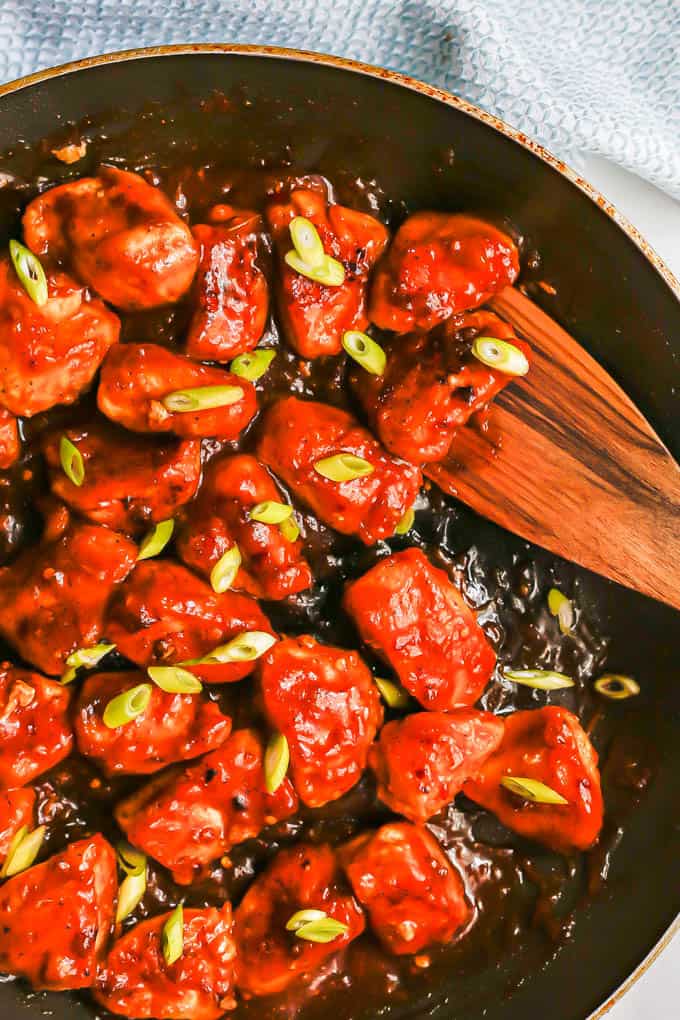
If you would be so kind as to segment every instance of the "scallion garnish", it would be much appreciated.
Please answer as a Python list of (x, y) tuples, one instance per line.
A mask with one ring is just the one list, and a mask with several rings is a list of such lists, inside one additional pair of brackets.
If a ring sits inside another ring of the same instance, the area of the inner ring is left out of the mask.
[(23, 288), (34, 303), (40, 307), (48, 301), (48, 289), (46, 277), (43, 267), (37, 256), (21, 243), (15, 240), (10, 240), (9, 245), (10, 256), (15, 270)]
[(415, 513), (413, 508), (409, 508), (404, 514), (395, 529), (395, 535), (403, 535), (408, 533), (411, 529), (415, 520)]
[(402, 687), (387, 679), (379, 677), (375, 677), (375, 682), (385, 703), (390, 707), (396, 709), (408, 707), (410, 700), (408, 694)]
[(326, 912), (318, 909), (302, 909), (293, 914), (289, 919), (285, 926), (287, 931), (294, 932), (307, 923), (324, 919), (328, 916)]
[(223, 593), (229, 589), (233, 583), (236, 577), (242, 561), (240, 551), (237, 545), (233, 545), (219, 558), (212, 568), (210, 575), (210, 582), (214, 591), (219, 594)]
[(574, 680), (565, 674), (548, 670), (526, 669), (505, 669), (502, 674), (504, 678), (518, 684), (542, 690), (555, 690), (574, 686)]
[(324, 477), (335, 482), (345, 482), (369, 475), (374, 471), (374, 466), (364, 459), (349, 453), (342, 453), (318, 460), (314, 464), (315, 470)]
[(211, 652), (193, 664), (205, 664), (253, 661), (265, 654), (276, 642), (276, 637), (268, 632), (256, 631), (245, 631), (240, 633), (223, 645), (217, 647)]
[(103, 658), (116, 647), (115, 644), (100, 643), (96, 645), (76, 650), (67, 656), (65, 663), (68, 668), (61, 676), (60, 682), (65, 685), (71, 682), (76, 677), (78, 669), (82, 668), (91, 669), (98, 665)]
[(147, 864), (147, 859), (145, 854), (124, 841), (120, 841), (116, 846), (117, 859), (120, 868), (128, 875), (137, 875), (141, 874), (145, 871)]
[(140, 544), (137, 559), (139, 561), (157, 556), (165, 547), (171, 539), (174, 529), (174, 519), (166, 519), (158, 523), (145, 535)]
[(360, 366), (373, 375), (380, 376), (384, 374), (386, 363), (386, 354), (382, 347), (374, 340), (364, 332), (357, 330), (349, 330), (344, 333), (342, 340), (342, 345), (344, 349)]
[(243, 389), (238, 386), (222, 385), (191, 388), (171, 392), (162, 398), (162, 403), (167, 410), (176, 413), (188, 413), (213, 409), (233, 405), (242, 399), (244, 395)]
[(292, 242), (295, 250), (305, 264), (312, 267), (317, 267), (322, 264), (326, 256), (321, 239), (317, 230), (311, 221), (298, 215), (291, 221), (289, 228)]
[(22, 826), (17, 832), (10, 843), (5, 861), (0, 873), (0, 878), (8, 878), (25, 870), (33, 864), (39, 852), (43, 842), (46, 827), (42, 825), (30, 832), (27, 826)]
[(129, 723), (145, 711), (148, 706), (152, 692), (152, 684), (142, 683), (116, 696), (107, 703), (103, 715), (103, 722), (109, 729), (116, 729)]
[(189, 671), (178, 666), (153, 666), (147, 668), (147, 673), (154, 684), (166, 693), (189, 694), (199, 693), (202, 689), (202, 683)]
[(279, 524), (279, 528), (284, 538), (291, 543), (296, 541), (300, 535), (300, 528), (294, 516), (290, 516)]
[(183, 904), (179, 903), (169, 916), (163, 927), (161, 935), (161, 948), (166, 965), (170, 966), (180, 959), (183, 953)]
[(555, 588), (551, 588), (548, 594), (548, 607), (551, 614), (557, 618), (560, 631), (565, 635), (570, 633), (574, 623), (575, 616), (573, 604), (562, 592)]
[(290, 517), (293, 512), (293, 507), (289, 505), (274, 501), (264, 501), (253, 506), (249, 512), (249, 518), (255, 521), (268, 524), (279, 524)]
[(637, 682), (631, 676), (616, 674), (605, 674), (595, 680), (594, 685), (595, 690), (600, 694), (612, 700), (623, 700), (636, 695), (640, 694), (640, 688)]
[(85, 468), (82, 455), (78, 449), (74, 444), (67, 436), (63, 435), (60, 439), (59, 448), (60, 463), (65, 474), (73, 484), (79, 487), (83, 485), (85, 474)]
[(265, 751), (264, 762), (265, 786), (267, 793), (274, 794), (284, 781), (289, 765), (290, 757), (288, 741), (283, 733), (276, 733), (270, 739)]
[[(347, 925), (329, 916), (324, 911), (302, 910), (293, 915), (286, 924), (286, 929), (293, 932), (296, 937), (308, 941), (325, 944), (331, 942), (348, 931)], [(303, 915), (315, 915), (308, 920), (298, 923)]]
[(116, 923), (120, 923), (130, 915), (143, 898), (147, 887), (147, 873), (145, 865), (141, 873), (127, 874), (120, 885), (118, 891), (116, 918)]
[(505, 374), (516, 376), (524, 376), (529, 370), (529, 363), (524, 353), (511, 343), (492, 337), (476, 337), (472, 344), (471, 352), (475, 358), (489, 367)]
[(503, 776), (500, 781), (502, 786), (514, 794), (534, 803), (556, 805), (564, 805), (569, 802), (560, 794), (542, 782), (530, 778), (522, 777)]
[(276, 356), (276, 351), (269, 349), (261, 349), (246, 353), (236, 357), (229, 366), (230, 373), (253, 382), (256, 381), (263, 376)]
[(286, 264), (296, 272), (314, 281), (330, 287), (337, 287), (343, 285), (345, 278), (345, 272), (343, 264), (330, 256), (325, 255), (323, 261), (318, 266), (312, 266), (302, 260), (296, 250), (290, 250), (284, 257)]

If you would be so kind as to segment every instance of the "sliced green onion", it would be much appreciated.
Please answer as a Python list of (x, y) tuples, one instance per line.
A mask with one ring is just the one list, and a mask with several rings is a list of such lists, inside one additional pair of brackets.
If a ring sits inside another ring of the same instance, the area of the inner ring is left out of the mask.
[(229, 366), (230, 373), (253, 382), (256, 381), (263, 376), (276, 356), (276, 351), (269, 349), (262, 349), (237, 356)]
[(291, 516), (279, 524), (279, 528), (284, 538), (291, 543), (296, 541), (300, 535), (300, 528), (294, 516)]
[(202, 683), (189, 671), (178, 666), (162, 667), (155, 666), (147, 668), (147, 673), (156, 686), (167, 693), (188, 694), (199, 693), (202, 689)]
[(161, 937), (161, 946), (166, 965), (170, 966), (180, 959), (183, 953), (183, 906), (181, 902), (172, 912), (163, 926)]
[(140, 875), (146, 870), (147, 862), (146, 855), (126, 842), (120, 841), (116, 847), (117, 858), (120, 868), (128, 875)]
[(187, 413), (213, 409), (233, 405), (242, 399), (244, 395), (243, 389), (238, 386), (222, 385), (191, 388), (183, 390), (173, 391), (162, 398), (162, 403), (167, 410), (177, 413)]
[(500, 784), (514, 794), (534, 803), (556, 805), (564, 805), (569, 802), (561, 794), (539, 781), (523, 777), (503, 776)]
[(91, 669), (98, 665), (103, 658), (116, 647), (115, 644), (108, 644), (102, 643), (90, 647), (78, 649), (73, 652), (66, 658), (65, 663), (69, 668), (61, 675), (60, 682), (64, 685), (70, 683), (76, 677), (78, 669), (82, 668)]
[(137, 561), (145, 560), (156, 556), (163, 550), (170, 540), (174, 531), (174, 519), (167, 519), (158, 523), (145, 535), (140, 544), (137, 557)]
[(518, 684), (542, 690), (555, 690), (574, 686), (574, 680), (562, 673), (547, 670), (525, 669), (514, 670), (506, 669), (502, 674), (504, 678)]
[(407, 534), (411, 529), (414, 523), (415, 515), (413, 508), (409, 508), (404, 514), (395, 529), (395, 534), (400, 535)]
[(602, 695), (613, 700), (622, 700), (640, 694), (640, 688), (637, 682), (631, 677), (626, 675), (612, 674), (605, 674), (594, 681), (594, 688)]
[(396, 709), (409, 707), (410, 699), (407, 692), (397, 684), (385, 678), (375, 677), (375, 682), (385, 703), (390, 707)]
[(318, 266), (311, 266), (303, 260), (295, 250), (290, 250), (284, 257), (285, 261), (290, 268), (304, 276), (316, 282), (333, 287), (341, 286), (345, 280), (345, 272), (343, 264), (337, 260), (327, 255)]
[(572, 602), (560, 591), (555, 588), (551, 588), (548, 594), (548, 607), (550, 612), (553, 616), (557, 617), (560, 630), (565, 635), (570, 633), (574, 623), (575, 616)]
[(42, 265), (36, 255), (25, 246), (16, 240), (10, 240), (9, 245), (10, 256), (17, 275), (24, 289), (33, 302), (40, 307), (48, 301), (48, 288), (45, 273)]
[(471, 352), (479, 361), (491, 368), (513, 376), (525, 376), (529, 370), (529, 363), (524, 353), (511, 343), (492, 337), (476, 337), (472, 344)]
[(382, 347), (374, 340), (364, 332), (357, 330), (345, 331), (342, 340), (342, 345), (346, 352), (362, 367), (368, 372), (377, 376), (383, 375), (386, 367), (386, 354)]
[(298, 216), (291, 221), (289, 227), (292, 243), (301, 260), (310, 266), (317, 267), (321, 265), (325, 257), (323, 244), (316, 228), (308, 219)]
[(116, 729), (129, 723), (145, 711), (148, 706), (152, 692), (152, 684), (142, 683), (114, 697), (105, 707), (103, 715), (103, 722), (109, 729)]
[(210, 574), (210, 582), (214, 591), (219, 594), (223, 593), (229, 589), (233, 583), (238, 573), (242, 561), (241, 552), (236, 544), (227, 550), (218, 560), (214, 565)]
[(316, 943), (330, 943), (340, 936), (345, 934), (348, 930), (348, 926), (331, 917), (324, 917), (326, 918), (311, 921), (297, 928), (294, 933), (297, 938)]
[(267, 793), (274, 794), (284, 781), (289, 765), (290, 757), (288, 741), (283, 733), (277, 733), (270, 738), (265, 753), (264, 760), (265, 786)]
[(22, 826), (15, 835), (10, 844), (4, 864), (0, 872), (0, 878), (8, 878), (25, 870), (33, 864), (39, 852), (43, 842), (46, 827), (42, 825), (30, 832), (27, 826)]
[(118, 891), (116, 922), (119, 923), (129, 916), (143, 898), (147, 887), (146, 865), (144, 869), (140, 874), (128, 874), (120, 885)]
[(85, 468), (82, 456), (78, 449), (67, 436), (63, 435), (60, 439), (59, 450), (59, 455), (62, 468), (64, 472), (71, 482), (78, 487), (82, 486), (85, 476)]
[(245, 631), (240, 633), (228, 642), (216, 648), (210, 653), (193, 664), (205, 664), (253, 661), (265, 654), (276, 642), (277, 638), (268, 632), (256, 631)]
[(325, 911), (314, 909), (302, 909), (292, 915), (286, 924), (286, 930), (294, 932), (307, 923), (324, 919), (328, 916)]
[(249, 518), (258, 522), (269, 524), (279, 524), (290, 517), (293, 512), (293, 507), (289, 505), (274, 501), (264, 501), (253, 506), (249, 512)]
[(314, 464), (315, 470), (324, 477), (335, 482), (345, 482), (369, 475), (374, 471), (374, 466), (364, 459), (349, 453), (342, 453), (318, 460)]

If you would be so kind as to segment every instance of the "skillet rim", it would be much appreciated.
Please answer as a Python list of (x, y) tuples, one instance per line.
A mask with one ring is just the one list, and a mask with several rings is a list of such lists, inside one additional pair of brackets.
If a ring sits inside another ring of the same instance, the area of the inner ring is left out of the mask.
[[(639, 231), (609, 200), (574, 169), (542, 145), (501, 119), (446, 90), (403, 73), (352, 59), (309, 50), (252, 44), (214, 43), (188, 43), (142, 47), (105, 53), (68, 62), (35, 72), (0, 85), (0, 99), (37, 84), (99, 66), (167, 56), (190, 55), (225, 56), (234, 55), (273, 59), (284, 59), (316, 64), (381, 80), (418, 93), (430, 99), (452, 107), (499, 133), (529, 152), (579, 190), (615, 223), (618, 228), (633, 242), (643, 258), (649, 263), (667, 286), (680, 306), (680, 281)], [(680, 932), (680, 911), (675, 919), (634, 969), (585, 1020), (601, 1020), (630, 990), (649, 969)]]

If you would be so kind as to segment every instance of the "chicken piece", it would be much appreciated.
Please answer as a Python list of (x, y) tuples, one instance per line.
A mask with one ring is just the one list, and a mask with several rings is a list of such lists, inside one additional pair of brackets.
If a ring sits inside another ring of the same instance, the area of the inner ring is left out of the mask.
[(166, 964), (162, 949), (162, 930), (171, 913), (143, 921), (127, 931), (113, 944), (103, 964), (94, 993), (95, 1000), (112, 1013), (140, 1019), (153, 1018), (160, 1020), (216, 1020), (236, 1005), (233, 992), (233, 979), (235, 947), (232, 935), (232, 916), (230, 903), (226, 903), (219, 910), (213, 907), (200, 910), (187, 909), (183, 911), (183, 948), (181, 957), (171, 965)]
[(428, 710), (443, 711), (473, 704), (481, 694), (493, 671), (496, 659), (494, 651), (461, 594), (444, 571), (434, 567), (420, 549), (409, 548), (380, 561), (364, 575), (347, 586), (343, 605), (353, 619), (363, 640), (394, 669), (402, 685)]
[(20, 453), (20, 439), (17, 418), (8, 411), (0, 407), (0, 470), (7, 470), (18, 460)]
[(0, 792), (0, 866), (4, 862), (13, 839), (24, 826), (29, 829), (33, 829), (36, 794), (32, 788), (18, 788)]
[[(251, 421), (257, 410), (256, 392), (252, 383), (223, 369), (200, 364), (187, 357), (153, 344), (119, 344), (104, 361), (97, 397), (99, 409), (110, 419), (135, 432), (171, 432), (184, 437), (216, 437), (226, 440), (235, 440)], [(237, 399), (231, 404), (211, 409), (174, 412), (167, 409), (162, 399), (177, 391), (191, 390), (204, 387), (230, 387)]]
[(26, 550), (11, 565), (0, 570), (0, 634), (29, 662), (48, 675), (61, 675), (68, 655), (76, 649), (96, 644), (102, 636), (104, 613), (113, 590), (130, 572), (137, 556), (137, 548), (129, 539), (106, 528), (85, 523), (74, 523), (57, 539)]
[[(589, 849), (597, 839), (603, 822), (603, 804), (597, 754), (575, 715), (559, 706), (548, 706), (541, 709), (515, 712), (504, 717), (505, 729), (503, 741), (495, 753), (485, 761), (478, 773), (464, 784), (463, 791), (469, 798), (495, 814), (504, 825), (521, 835), (562, 853)], [(563, 805), (536, 803), (514, 794), (499, 784), (504, 776), (537, 780), (562, 796), (568, 802)]]
[(189, 289), (198, 265), (198, 249), (188, 228), (179, 217), (167, 197), (140, 176), (111, 166), (102, 166), (97, 177), (71, 181), (46, 191), (31, 202), (24, 213), (23, 224), (26, 245), (38, 255), (69, 264), (80, 279), (113, 305), (127, 312), (174, 303)]
[[(184, 664), (189, 660), (202, 658), (240, 633), (252, 631), (273, 632), (269, 621), (255, 600), (246, 595), (230, 591), (218, 595), (207, 584), (181, 565), (164, 560), (141, 561), (112, 601), (107, 618), (106, 633), (122, 654), (139, 666)], [(197, 677), (211, 683), (226, 683), (238, 681), (253, 671), (255, 661), (236, 661), (186, 665)]]
[[(393, 535), (396, 527), (417, 496), (422, 480), (420, 469), (389, 456), (375, 439), (348, 413), (332, 406), (289, 397), (280, 400), (267, 410), (258, 447), (258, 455), (324, 523), (344, 534), (356, 534), (367, 546)], [(338, 482), (323, 476), (314, 466), (319, 461), (340, 454), (350, 454), (371, 463), (372, 472), (348, 481)]]
[(513, 381), (513, 376), (488, 367), (471, 353), (472, 341), (478, 336), (493, 337), (511, 343), (529, 358), (530, 350), (527, 344), (516, 336), (512, 327), (490, 312), (480, 311), (453, 316), (430, 334), (419, 333), (397, 338), (386, 348), (387, 366), (382, 376), (375, 376), (357, 367), (350, 375), (351, 383), (379, 439), (391, 453), (417, 464), (441, 460), (449, 451), (457, 429), (464, 425), (474, 413), (484, 409), (503, 388)]
[(167, 693), (154, 684), (147, 708), (124, 726), (114, 729), (107, 727), (102, 720), (105, 707), (112, 698), (148, 680), (147, 675), (137, 672), (92, 674), (83, 684), (77, 701), (74, 728), (78, 749), (84, 756), (94, 759), (108, 775), (125, 773), (142, 775), (152, 773), (173, 763), (197, 757), (221, 745), (228, 737), (231, 730), (231, 719), (221, 712), (217, 704), (194, 694)]
[[(51, 489), (55, 496), (83, 516), (96, 523), (130, 534), (139, 534), (152, 524), (174, 516), (180, 506), (191, 500), (198, 488), (201, 476), (201, 450), (199, 441), (136, 437), (102, 423), (94, 423), (83, 427), (76, 427), (48, 435), (42, 447), (48, 466)], [(76, 446), (83, 460), (85, 474), (82, 486), (75, 485), (63, 471), (60, 458), (60, 442), (63, 434)]]
[[(238, 989), (247, 996), (269, 995), (282, 991), (297, 978), (315, 972), (329, 956), (343, 949), (365, 929), (364, 915), (353, 897), (343, 886), (334, 851), (327, 845), (313, 846), (304, 844), (281, 850), (265, 872), (252, 884), (235, 912), (235, 938), (237, 950), (236, 981)], [(307, 941), (286, 930), (286, 925), (292, 915), (303, 909), (319, 910), (345, 926), (347, 930), (325, 944)]]
[(273, 795), (266, 792), (264, 770), (264, 746), (254, 730), (236, 730), (226, 742), (199, 761), (156, 777), (119, 804), (116, 809), (116, 820), (131, 842), (171, 871), (175, 882), (188, 885), (206, 873), (210, 865), (237, 844), (257, 836), (265, 827), (290, 816), (297, 810), (298, 801), (290, 781), (286, 777)]
[(320, 644), (310, 635), (278, 641), (260, 660), (259, 675), (263, 707), (270, 725), (285, 736), (288, 742), (292, 778), (301, 800), (310, 807), (319, 807), (342, 796), (358, 782), (366, 766), (368, 750), (384, 718), (379, 694), (370, 672), (356, 652)]
[(375, 832), (362, 834), (341, 849), (339, 856), (355, 895), (368, 914), (369, 922), (378, 937), (388, 951), (397, 955), (414, 954), (436, 943), (446, 944), (472, 917), (472, 909), (467, 900), (463, 880), (426, 828), (403, 822), (387, 824)]
[(519, 273), (519, 255), (516, 245), (508, 235), (489, 223), (466, 215), (435, 212), (419, 212), (409, 217), (399, 229), (386, 255), (377, 267), (372, 284), (369, 313), (371, 321), (381, 328), (401, 333), (413, 330), (429, 330), (455, 313), (478, 307), (504, 287), (514, 283)]
[(230, 547), (237, 545), (242, 557), (241, 566), (232, 587), (244, 589), (258, 598), (280, 600), (313, 586), (312, 572), (302, 554), (301, 540), (290, 541), (283, 535), (279, 526), (251, 520), (248, 513), (256, 504), (267, 501), (286, 502), (267, 471), (253, 456), (242, 454), (214, 460), (208, 468), (197, 500), (187, 508), (176, 542), (178, 554), (184, 562), (198, 573), (208, 577), (214, 565)]
[(467, 778), (475, 774), (488, 756), (496, 750), (503, 737), (503, 720), (493, 714), (464, 708), (448, 714), (440, 712), (419, 712), (389, 723), (382, 729), (378, 741), (370, 748), (368, 762), (377, 779), (379, 797), (390, 809), (416, 823), (425, 822), (453, 800)]
[(107, 351), (119, 339), (120, 323), (115, 314), (65, 272), (47, 271), (48, 301), (40, 307), (26, 293), (7, 257), (0, 261), (0, 405), (14, 415), (29, 417), (59, 404), (72, 404), (90, 384)]
[(95, 981), (99, 962), (113, 926), (115, 900), (117, 892), (116, 854), (101, 834), (68, 845), (64, 851), (7, 880), (0, 888), (0, 971), (26, 978), (35, 989), (63, 990), (91, 987)]
[(227, 362), (237, 355), (255, 348), (264, 331), (268, 314), (268, 285), (259, 260), (259, 245), (263, 229), (261, 217), (254, 211), (230, 209), (231, 215), (218, 225), (200, 224), (193, 227), (192, 233), (200, 249), (200, 264), (192, 292), (194, 309), (187, 336), (186, 354), (200, 360)]
[(33, 672), (10, 666), (6, 662), (0, 670), (0, 789), (8, 790), (28, 784), (68, 756), (73, 748), (73, 734), (69, 716), (71, 691), (58, 683)]
[[(367, 327), (366, 298), (369, 273), (385, 249), (389, 238), (386, 228), (372, 216), (335, 204), (329, 204), (321, 193), (311, 190), (299, 189), (292, 191), (289, 198), (275, 201), (268, 208), (266, 214), (279, 255), (278, 308), (288, 342), (300, 356), (307, 359), (340, 353), (343, 335), (346, 330), (363, 330)], [(289, 228), (294, 217), (304, 217), (313, 223), (321, 239), (325, 253), (340, 261), (345, 268), (345, 281), (339, 286), (327, 286), (314, 281), (291, 268), (284, 261), (285, 254), (293, 248)]]

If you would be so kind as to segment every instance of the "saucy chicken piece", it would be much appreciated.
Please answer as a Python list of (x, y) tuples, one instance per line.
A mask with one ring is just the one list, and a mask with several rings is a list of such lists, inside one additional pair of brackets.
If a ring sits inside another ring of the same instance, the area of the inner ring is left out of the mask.
[[(396, 527), (417, 496), (422, 480), (420, 469), (389, 456), (375, 439), (349, 413), (329, 405), (287, 397), (272, 405), (266, 413), (257, 454), (325, 524), (344, 534), (356, 534), (367, 546), (393, 535)], [(369, 463), (373, 471), (350, 480), (338, 482), (322, 475), (315, 466), (319, 461), (348, 453)]]
[(472, 709), (457, 709), (450, 713), (434, 712), (419, 712), (389, 723), (382, 728), (378, 741), (370, 748), (368, 762), (377, 779), (379, 797), (390, 809), (416, 823), (425, 822), (453, 800), (467, 778), (475, 774), (486, 759), (499, 745), (503, 736), (503, 720), (493, 714)]
[(33, 828), (36, 795), (34, 790), (30, 788), (18, 788), (0, 792), (0, 866), (4, 862), (13, 839), (19, 830), (25, 826), (29, 829)]
[(107, 351), (119, 339), (120, 323), (116, 315), (75, 280), (63, 272), (47, 270), (48, 301), (40, 307), (25, 291), (7, 257), (0, 260), (0, 405), (14, 415), (29, 417), (59, 404), (71, 404), (89, 386)]
[(299, 539), (292, 542), (285, 537), (278, 524), (268, 524), (249, 519), (249, 512), (256, 504), (267, 501), (286, 502), (267, 470), (253, 456), (241, 454), (212, 461), (207, 470), (198, 498), (187, 509), (176, 542), (178, 554), (184, 562), (198, 573), (208, 577), (214, 565), (230, 547), (237, 545), (242, 559), (233, 587), (244, 589), (258, 598), (280, 600), (313, 586), (312, 573), (302, 554), (302, 543)]
[(109, 843), (98, 834), (90, 838), (71, 844), (61, 853), (10, 878), (0, 886), (0, 971), (26, 978), (35, 989), (62, 990), (90, 987), (95, 981), (99, 962), (113, 926), (115, 901), (117, 890), (116, 855)]
[(0, 570), (0, 634), (29, 662), (48, 675), (61, 675), (68, 655), (77, 649), (94, 645), (102, 637), (104, 614), (113, 590), (130, 572), (137, 556), (137, 547), (129, 539), (107, 528), (85, 523), (74, 523), (57, 539), (26, 550), (11, 565)]
[(73, 735), (69, 715), (71, 692), (59, 683), (32, 672), (4, 664), (0, 671), (0, 789), (9, 789), (27, 784), (68, 756), (73, 748)]
[[(269, 206), (266, 214), (280, 258), (277, 284), (278, 308), (288, 342), (301, 357), (309, 359), (324, 355), (335, 355), (341, 352), (343, 333), (348, 330), (363, 330), (367, 327), (366, 296), (369, 273), (385, 249), (388, 239), (387, 229), (372, 216), (335, 204), (329, 204), (322, 193), (306, 189), (293, 190), (289, 198), (276, 201)], [(345, 270), (345, 281), (339, 286), (326, 286), (299, 273), (285, 263), (284, 255), (293, 248), (289, 227), (294, 217), (304, 217), (314, 225), (322, 241), (324, 252), (342, 263)]]
[(290, 781), (286, 777), (273, 795), (265, 790), (264, 747), (256, 731), (244, 729), (233, 732), (227, 741), (197, 762), (154, 778), (117, 806), (116, 819), (129, 841), (170, 870), (175, 881), (181, 884), (189, 884), (206, 873), (210, 864), (229, 851), (235, 845), (258, 835), (265, 827), (290, 816), (297, 810), (298, 801)]
[[(182, 566), (166, 560), (148, 560), (139, 563), (113, 599), (107, 616), (106, 631), (108, 638), (117, 645), (119, 651), (138, 666), (183, 664), (190, 660), (202, 658), (240, 633), (252, 631), (273, 632), (269, 621), (255, 600), (246, 595), (230, 591), (217, 595), (209, 585)], [(236, 661), (194, 664), (186, 666), (199, 678), (211, 683), (225, 683), (238, 681), (253, 671), (254, 661)]]
[(219, 224), (201, 224), (194, 226), (192, 232), (200, 251), (200, 262), (192, 293), (194, 310), (187, 334), (186, 353), (200, 360), (227, 362), (237, 355), (255, 348), (264, 331), (268, 314), (268, 284), (260, 264), (258, 248), (263, 229), (261, 217), (255, 211), (221, 208), (222, 220)]
[(434, 567), (420, 549), (409, 548), (380, 561), (364, 575), (346, 587), (344, 607), (355, 622), (363, 641), (393, 668), (403, 686), (428, 710), (444, 711), (474, 703), (482, 692), (495, 666), (495, 654), (473, 613), (444, 571)]
[(5, 409), (0, 407), (0, 470), (7, 470), (18, 460), (20, 452), (20, 441), (17, 418)]
[(476, 336), (492, 337), (511, 343), (529, 357), (530, 347), (516, 335), (512, 327), (490, 312), (480, 311), (453, 316), (429, 334), (418, 333), (396, 338), (386, 347), (387, 361), (385, 372), (379, 377), (358, 368), (352, 370), (350, 380), (378, 437), (390, 452), (417, 464), (441, 460), (448, 452), (457, 429), (466, 424), (472, 415), (486, 407), (503, 388), (513, 381), (513, 376), (488, 367), (471, 353), (472, 343)]
[(166, 196), (138, 175), (110, 166), (102, 166), (97, 177), (83, 178), (54, 187), (35, 198), (27, 207), (23, 219), (25, 242), (33, 252), (50, 260), (68, 263), (81, 280), (96, 291), (109, 303), (128, 312), (176, 302), (189, 289), (198, 265), (198, 250), (189, 229), (183, 222)]
[(402, 333), (414, 330), (429, 330), (453, 314), (479, 306), (504, 287), (514, 283), (519, 273), (519, 255), (516, 245), (509, 236), (489, 223), (466, 215), (423, 211), (410, 216), (398, 230), (386, 255), (379, 264), (373, 278), (369, 308), (370, 319), (380, 328)]
[(465, 886), (459, 873), (448, 860), (434, 838), (425, 828), (407, 823), (390, 823), (374, 832), (364, 833), (341, 849), (340, 858), (355, 895), (368, 914), (369, 922), (375, 933), (388, 951), (398, 955), (413, 954), (436, 943), (447, 943), (472, 918), (472, 909), (466, 898)]
[(295, 787), (302, 801), (310, 807), (319, 807), (342, 796), (358, 782), (366, 766), (368, 750), (384, 718), (379, 694), (371, 673), (356, 652), (321, 644), (309, 635), (279, 641), (260, 659), (259, 674), (263, 708), (270, 725), (286, 737), (290, 754), (290, 768)]
[(232, 933), (232, 916), (230, 903), (226, 903), (221, 908), (187, 909), (183, 910), (182, 955), (170, 966), (166, 963), (162, 948), (162, 931), (171, 914), (169, 913), (140, 922), (114, 942), (102, 966), (94, 993), (95, 1000), (112, 1013), (144, 1020), (151, 1018), (158, 1020), (216, 1020), (236, 1005), (233, 992), (233, 976), (235, 949)]
[[(226, 440), (235, 440), (251, 421), (257, 410), (256, 392), (252, 383), (223, 369), (200, 364), (187, 357), (153, 344), (119, 344), (106, 359), (102, 368), (97, 397), (99, 409), (110, 419), (132, 431), (143, 432), (171, 432), (184, 437), (216, 437)], [(170, 411), (165, 406), (162, 399), (176, 392), (206, 387), (229, 387), (235, 402), (220, 407), (185, 411)]]
[[(237, 948), (236, 977), (237, 987), (246, 997), (269, 995), (282, 991), (297, 978), (315, 972), (329, 956), (343, 949), (365, 929), (364, 915), (353, 897), (343, 886), (334, 851), (327, 845), (313, 846), (304, 844), (280, 850), (266, 871), (257, 878), (247, 891), (235, 913), (235, 939)], [(317, 943), (297, 937), (294, 932), (286, 930), (286, 925), (292, 915), (303, 909), (319, 910), (345, 926), (347, 930), (326, 943)]]
[[(178, 508), (193, 498), (201, 479), (201, 450), (199, 441), (135, 437), (101, 422), (50, 434), (43, 444), (52, 493), (81, 515), (96, 523), (131, 534), (138, 534), (151, 524), (174, 516)], [(60, 441), (64, 435), (75, 445), (81, 455), (84, 467), (84, 479), (80, 487), (73, 483), (63, 470), (60, 458)]]
[(231, 730), (231, 719), (223, 714), (215, 703), (194, 694), (167, 693), (153, 683), (149, 704), (145, 710), (124, 725), (112, 730), (102, 722), (104, 710), (111, 699), (141, 683), (149, 682), (146, 674), (135, 672), (97, 673), (87, 678), (81, 688), (77, 702), (74, 726), (77, 745), (81, 754), (96, 761), (106, 774), (149, 774), (173, 763), (197, 757), (217, 747), (227, 739)]
[[(603, 805), (597, 754), (575, 715), (562, 707), (548, 706), (541, 709), (515, 712), (504, 717), (505, 729), (503, 740), (496, 752), (485, 761), (478, 773), (464, 784), (463, 791), (469, 798), (495, 814), (504, 825), (521, 835), (562, 853), (588, 849), (598, 837), (603, 822)], [(539, 781), (566, 800), (566, 804), (537, 803), (517, 795), (500, 784), (505, 776)]]

